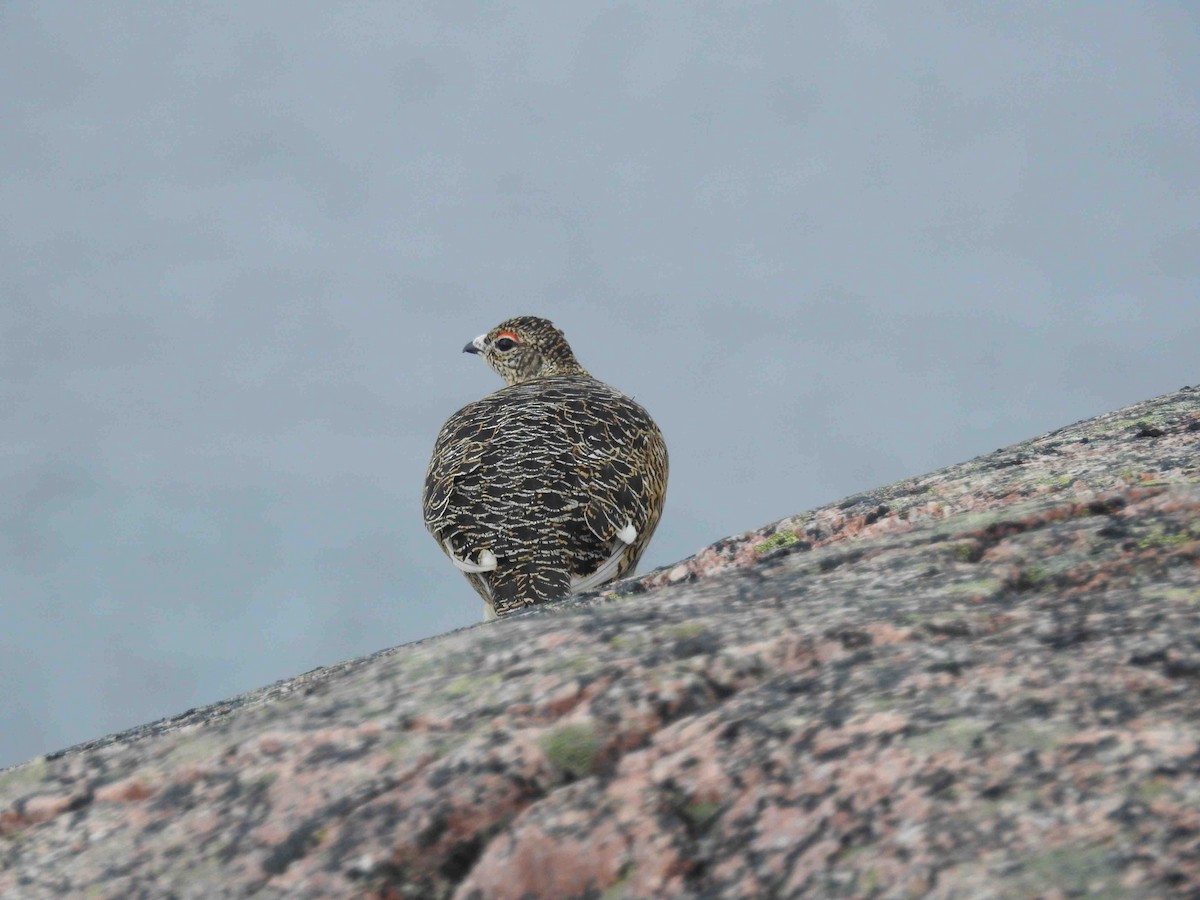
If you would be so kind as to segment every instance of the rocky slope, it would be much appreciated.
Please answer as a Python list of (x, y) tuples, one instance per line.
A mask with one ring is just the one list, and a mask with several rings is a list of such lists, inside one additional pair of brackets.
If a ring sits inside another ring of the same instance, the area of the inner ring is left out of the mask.
[(0, 774), (0, 895), (7, 897), (399, 897), (942, 896), (1200, 896), (1200, 389), (1185, 389), (961, 464), (721, 541), (678, 565), (591, 595), (315, 672), (205, 709), (43, 758)]

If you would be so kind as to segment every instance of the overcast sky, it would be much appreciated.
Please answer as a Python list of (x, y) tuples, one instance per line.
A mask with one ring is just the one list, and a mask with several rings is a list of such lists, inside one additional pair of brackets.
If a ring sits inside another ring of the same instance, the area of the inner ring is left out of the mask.
[(673, 466), (666, 513), (642, 569), (673, 562), (719, 538), (1200, 380), (1200, 19), (1191, 3), (523, 3), (4, 3), (0, 16), (0, 766), (338, 661), (478, 621), (479, 600), (422, 528), (418, 499), (433, 437), (448, 414), (501, 384), (462, 344), (510, 315), (543, 314), (564, 329), (585, 367), (640, 400), (664, 428)]

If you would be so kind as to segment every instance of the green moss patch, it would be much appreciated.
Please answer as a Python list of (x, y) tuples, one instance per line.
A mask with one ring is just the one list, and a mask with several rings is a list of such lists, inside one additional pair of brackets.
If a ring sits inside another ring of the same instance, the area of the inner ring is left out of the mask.
[(764, 554), (786, 546), (798, 543), (800, 539), (792, 531), (783, 531), (775, 534), (766, 540), (754, 546), (756, 553), (760, 554)]
[(569, 724), (556, 729), (543, 737), (540, 743), (547, 756), (556, 767), (573, 778), (582, 778), (590, 775), (594, 772), (601, 745), (600, 741), (593, 727), (589, 724)]

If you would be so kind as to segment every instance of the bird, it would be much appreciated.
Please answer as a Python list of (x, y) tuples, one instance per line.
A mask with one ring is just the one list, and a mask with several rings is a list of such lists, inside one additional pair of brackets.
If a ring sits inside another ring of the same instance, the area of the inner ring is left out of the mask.
[(507, 382), (504, 387), (460, 409), (447, 420), (438, 434), (423, 486), (423, 518), (433, 538), (484, 601), (485, 620), (568, 595), (593, 590), (634, 570), (662, 517), (668, 477), (668, 455), (663, 435), (649, 413), (629, 396), (592, 376), (577, 360), (562, 331), (545, 318), (518, 315), (469, 341), (462, 352), (478, 355)]

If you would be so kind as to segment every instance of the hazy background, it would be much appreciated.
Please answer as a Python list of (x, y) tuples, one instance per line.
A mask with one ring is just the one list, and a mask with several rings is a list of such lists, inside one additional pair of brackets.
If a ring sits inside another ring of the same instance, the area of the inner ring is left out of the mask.
[(501, 382), (461, 346), (510, 314), (542, 314), (563, 327), (586, 367), (643, 401), (667, 433), (673, 470), (666, 514), (642, 568), (670, 563), (721, 537), (1200, 380), (1200, 22), (1193, 4), (681, 3), (359, 3), (0, 3), (0, 766), (308, 670), (477, 621), (480, 603), (421, 527), (418, 499), (429, 450), (443, 419)]

